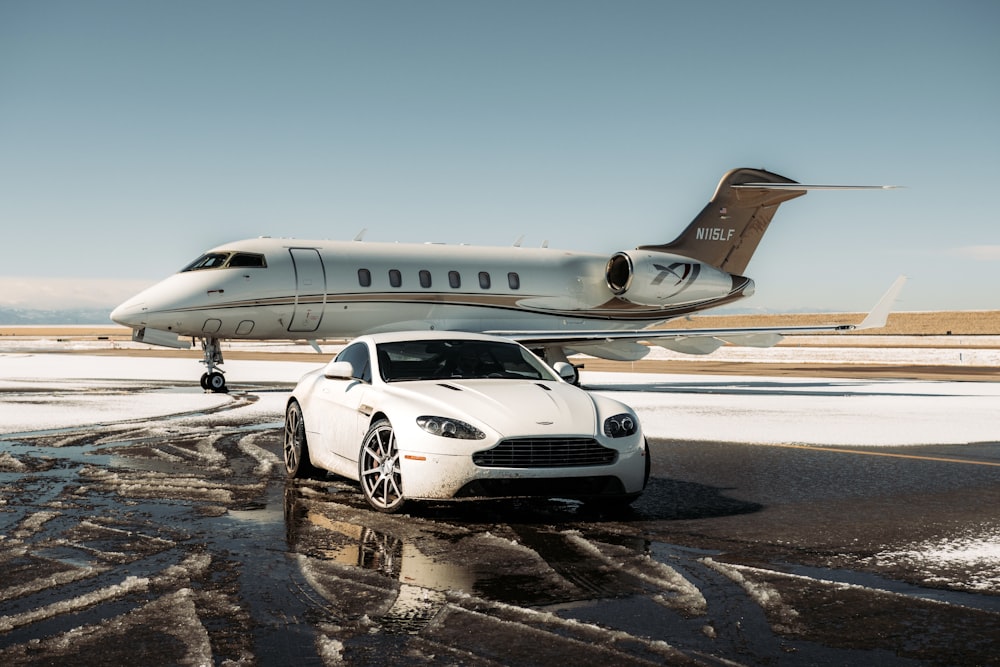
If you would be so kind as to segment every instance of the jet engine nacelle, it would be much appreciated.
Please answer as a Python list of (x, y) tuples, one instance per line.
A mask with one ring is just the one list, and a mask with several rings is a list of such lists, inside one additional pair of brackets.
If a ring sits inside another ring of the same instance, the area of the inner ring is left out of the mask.
[(650, 306), (663, 306), (687, 303), (717, 298), (730, 294), (734, 287), (733, 276), (716, 268), (681, 256), (647, 250), (634, 250), (615, 254), (609, 259), (606, 269), (606, 281), (614, 295), (631, 303)]

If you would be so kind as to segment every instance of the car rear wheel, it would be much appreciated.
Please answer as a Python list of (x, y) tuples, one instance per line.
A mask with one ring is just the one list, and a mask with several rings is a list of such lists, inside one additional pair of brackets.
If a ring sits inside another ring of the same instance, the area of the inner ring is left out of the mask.
[(296, 401), (292, 401), (287, 407), (285, 417), (283, 451), (286, 470), (289, 477), (296, 478), (317, 477), (320, 471), (311, 463), (301, 407)]
[(394, 513), (401, 510), (405, 501), (402, 491), (402, 483), (398, 449), (393, 428), (388, 420), (382, 419), (375, 422), (370, 428), (363, 441), (358, 461), (359, 465), (359, 480), (365, 500), (375, 510), (386, 513)]

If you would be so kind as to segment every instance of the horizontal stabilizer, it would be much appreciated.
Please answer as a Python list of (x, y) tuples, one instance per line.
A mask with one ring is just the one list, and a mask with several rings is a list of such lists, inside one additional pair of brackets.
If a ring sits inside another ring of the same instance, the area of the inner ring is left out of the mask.
[(790, 190), (797, 191), (820, 190), (878, 190), (897, 189), (904, 186), (891, 185), (816, 185), (793, 183), (747, 183), (743, 184), (734, 184), (729, 187), (736, 189), (771, 190)]

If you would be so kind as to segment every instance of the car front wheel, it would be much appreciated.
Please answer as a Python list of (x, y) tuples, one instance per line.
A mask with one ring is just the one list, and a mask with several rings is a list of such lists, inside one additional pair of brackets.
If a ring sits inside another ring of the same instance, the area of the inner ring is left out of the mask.
[(359, 457), (359, 480), (365, 500), (375, 510), (386, 513), (394, 513), (400, 511), (404, 504), (399, 456), (395, 434), (390, 422), (384, 418), (373, 423), (363, 441)]

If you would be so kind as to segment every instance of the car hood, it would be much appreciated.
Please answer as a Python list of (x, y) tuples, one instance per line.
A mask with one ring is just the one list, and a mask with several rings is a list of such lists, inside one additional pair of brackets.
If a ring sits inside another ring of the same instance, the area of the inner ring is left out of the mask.
[(562, 382), (513, 381), (508, 379), (476, 379), (463, 380), (422, 381), (393, 386), (391, 391), (410, 401), (420, 402), (436, 416), (448, 417), (485, 425), (496, 431), (503, 437), (545, 433), (560, 434), (593, 435), (596, 430), (596, 410), (593, 400), (584, 390)]

